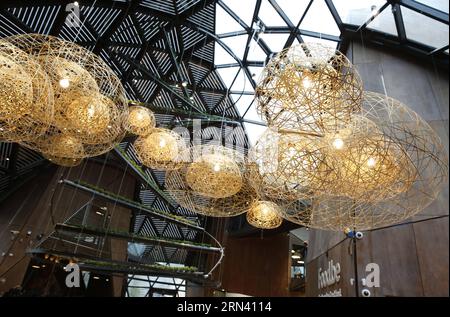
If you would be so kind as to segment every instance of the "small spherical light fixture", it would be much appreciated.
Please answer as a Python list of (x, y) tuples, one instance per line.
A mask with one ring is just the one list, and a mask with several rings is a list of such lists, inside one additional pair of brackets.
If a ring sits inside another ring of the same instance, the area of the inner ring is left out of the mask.
[(275, 203), (268, 201), (255, 201), (251, 204), (246, 216), (246, 218), (249, 224), (257, 228), (266, 229), (273, 229), (279, 227), (282, 223), (282, 219), (279, 215), (279, 207)]
[(129, 108), (128, 125), (128, 131), (132, 133), (139, 136), (146, 136), (151, 133), (151, 131), (155, 128), (156, 122), (155, 117), (152, 111), (146, 107), (138, 106), (132, 106)]
[(179, 159), (179, 153), (185, 149), (185, 143), (179, 134), (170, 130), (162, 128), (154, 128), (150, 134), (144, 137), (140, 137), (135, 141), (134, 146), (137, 154), (143, 165), (156, 169), (168, 169), (179, 168), (183, 162)]
[(208, 197), (217, 198), (223, 198), (231, 196), (239, 192), (243, 183), (241, 171), (239, 165), (234, 160), (232, 156), (232, 151), (222, 147), (214, 148), (214, 153), (209, 153), (203, 154), (188, 166), (186, 174), (186, 181), (190, 188), (197, 193)]
[(218, 145), (198, 145), (188, 148), (179, 155), (185, 163), (179, 169), (166, 171), (166, 187), (170, 195), (183, 207), (194, 211), (200, 214), (213, 217), (230, 217), (245, 213), (248, 209), (252, 201), (256, 199), (257, 194), (253, 187), (249, 184), (244, 155), (235, 150)]

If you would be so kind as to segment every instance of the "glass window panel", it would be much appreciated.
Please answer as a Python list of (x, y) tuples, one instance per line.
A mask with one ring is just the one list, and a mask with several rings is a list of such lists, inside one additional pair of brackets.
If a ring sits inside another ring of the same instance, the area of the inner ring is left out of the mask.
[(223, 0), (223, 3), (228, 7), (237, 15), (238, 15), (241, 20), (250, 27), (251, 25), (252, 20), (254, 12), (256, 1), (257, 0), (245, 0), (245, 5), (243, 5), (243, 1), (241, 0)]
[(417, 2), (424, 4), (428, 6), (444, 12), (447, 13), (449, 13), (449, 1), (447, 0), (414, 0)]
[(238, 35), (240, 36), (236, 36), (225, 38), (223, 38), (222, 41), (227, 47), (231, 49), (231, 50), (238, 58), (242, 59), (244, 54), (248, 38), (248, 35)]
[(272, 52), (278, 52), (282, 50), (289, 36), (289, 34), (279, 34), (269, 33), (265, 33), (260, 35), (260, 38), (264, 40), (264, 41), (269, 47)]
[(227, 64), (231, 63), (235, 63), (237, 62), (219, 43), (215, 42), (214, 47), (215, 45), (214, 54), (214, 60), (216, 65)]
[(246, 119), (261, 122), (263, 122), (257, 112), (256, 107), (256, 102), (253, 102), (250, 107), (249, 109), (244, 117)]
[(239, 113), (241, 117), (244, 116), (244, 115), (252, 102), (254, 98), (252, 97), (254, 96), (249, 95), (231, 94), (232, 98), (235, 104), (235, 106)]
[(367, 28), (386, 33), (394, 35), (398, 35), (395, 23), (394, 16), (392, 12), (392, 7), (388, 6), (377, 16), (368, 24)]
[(246, 130), (250, 145), (252, 146), (255, 145), (260, 136), (266, 131), (267, 127), (256, 124), (248, 123), (244, 123), (245, 128)]
[(248, 79), (248, 78), (244, 71), (241, 69), (233, 84), (229, 89), (240, 93), (245, 92), (253, 92), (253, 87)]
[(300, 26), (301, 29), (338, 36), (340, 35), (340, 31), (332, 15), (325, 2), (326, 1), (314, 1), (306, 14), (305, 18), (302, 22)]
[(328, 46), (336, 50), (338, 43), (339, 42), (318, 38), (306, 36), (302, 36), (303, 39), (305, 43), (312, 43), (310, 42), (320, 43), (324, 45)]
[(221, 6), (217, 5), (216, 8), (216, 21), (215, 25), (216, 29), (216, 34), (227, 33), (231, 32), (242, 31), (243, 29), (241, 25), (224, 10)]
[(387, 2), (384, 0), (357, 0), (359, 1), (351, 0), (332, 0), (337, 10), (342, 21), (345, 23), (356, 25), (361, 25), (365, 23), (372, 15), (372, 10), (377, 10), (383, 6)]
[(222, 79), (224, 83), (228, 89), (232, 85), (235, 78), (240, 68), (238, 67), (228, 67), (224, 68), (218, 68), (217, 71)]
[(252, 74), (253, 80), (257, 83), (260, 79), (261, 72), (263, 71), (263, 67), (248, 67), (251, 74)]
[(435, 48), (439, 48), (443, 47), (449, 43), (449, 26), (445, 24), (428, 17), (417, 12), (401, 6), (401, 10), (405, 27), (406, 35), (409, 40), (412, 40)]
[(250, 46), (249, 51), (247, 56), (247, 60), (256, 61), (265, 61), (265, 60), (267, 56), (260, 46), (259, 45), (253, 38), (250, 43)]
[(296, 26), (300, 20), (300, 19), (303, 15), (309, 2), (309, 0), (276, 0), (277, 3), (281, 8), (293, 24)]
[(266, 26), (287, 26), (283, 19), (281, 17), (274, 8), (269, 2), (268, 0), (263, 0), (259, 11), (259, 17), (263, 22)]

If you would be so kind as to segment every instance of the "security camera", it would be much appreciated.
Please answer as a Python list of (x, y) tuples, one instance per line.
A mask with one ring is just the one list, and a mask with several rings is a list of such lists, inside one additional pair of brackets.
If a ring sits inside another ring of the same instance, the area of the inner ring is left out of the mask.
[(363, 234), (363, 233), (358, 231), (358, 232), (355, 233), (355, 237), (358, 239), (362, 239), (364, 235)]
[(371, 295), (371, 294), (370, 290), (366, 289), (364, 289), (361, 291), (361, 295), (364, 297), (370, 297)]

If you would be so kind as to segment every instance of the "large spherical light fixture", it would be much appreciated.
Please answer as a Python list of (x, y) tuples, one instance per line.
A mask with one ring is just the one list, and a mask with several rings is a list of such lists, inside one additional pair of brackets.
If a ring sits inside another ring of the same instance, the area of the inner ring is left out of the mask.
[(177, 133), (165, 128), (156, 128), (148, 135), (144, 137), (139, 137), (134, 143), (134, 147), (139, 158), (143, 165), (156, 169), (170, 169), (179, 168), (183, 162), (180, 158), (180, 153), (185, 150), (185, 143), (181, 136)]
[(146, 107), (140, 106), (129, 106), (128, 127), (128, 131), (133, 134), (140, 136), (146, 136), (150, 134), (155, 127), (156, 123), (155, 117), (152, 111)]
[(323, 148), (328, 161), (333, 168), (332, 172), (327, 175), (328, 188), (324, 191), (332, 195), (345, 196), (357, 200), (372, 201), (385, 199), (407, 190), (416, 177), (416, 172), (404, 150), (382, 132), (374, 122), (360, 115), (354, 115), (350, 123), (343, 129), (332, 135), (328, 135), (321, 140), (327, 144)]
[(30, 140), (34, 139), (43, 134), (49, 126), (54, 114), (53, 101), (53, 93), (51, 85), (47, 75), (39, 64), (30, 56), (15, 46), (5, 40), (0, 40), (0, 140), (5, 141), (14, 142)]
[[(107, 152), (120, 142), (126, 133), (126, 123), (128, 116), (128, 107), (126, 101), (124, 89), (119, 79), (103, 60), (91, 52), (74, 43), (50, 36), (35, 34), (23, 34), (7, 38), (7, 40), (31, 55), (35, 57), (50, 78), (54, 92), (55, 106), (55, 115), (50, 127), (46, 132), (45, 136), (50, 137), (61, 133), (74, 136), (83, 143), (85, 156), (96, 156)], [(23, 142), (23, 145), (42, 152), (45, 145), (45, 139), (41, 138), (32, 142)]]
[(335, 130), (337, 125), (350, 120), (352, 113), (359, 110), (361, 106), (362, 82), (357, 72), (349, 60), (340, 52), (319, 43), (306, 43), (299, 45), (293, 46), (282, 51), (269, 61), (262, 73), (256, 89), (257, 111), (269, 126), (285, 129), (292, 129), (317, 134), (321, 134)]
[(243, 183), (241, 170), (239, 163), (235, 161), (235, 151), (221, 146), (202, 147), (203, 153), (187, 166), (185, 178), (187, 183), (194, 192), (205, 196), (215, 198), (224, 198), (237, 194), (241, 188)]
[[(369, 172), (360, 172), (352, 191), (344, 186), (332, 193), (323, 193), (319, 196), (299, 201), (287, 202), (282, 205), (280, 216), (288, 220), (306, 226), (320, 229), (342, 231), (348, 228), (356, 230), (367, 230), (387, 226), (404, 221), (425, 209), (437, 198), (448, 177), (448, 158), (442, 142), (433, 130), (420, 116), (397, 100), (377, 93), (364, 92), (363, 109), (359, 114), (374, 123), (384, 138), (360, 140), (361, 144), (353, 140), (352, 145), (346, 142), (343, 148), (350, 145), (352, 151), (346, 159), (350, 160), (350, 166), (357, 164), (359, 169), (363, 167)], [(348, 178), (353, 178), (359, 174), (350, 173)], [(377, 163), (385, 166), (377, 168)], [(374, 179), (369, 179), (370, 174)]]
[[(217, 145), (199, 145), (189, 148), (180, 155), (185, 162), (180, 169), (166, 171), (165, 185), (169, 193), (181, 206), (203, 215), (215, 217), (230, 217), (245, 213), (248, 209), (252, 201), (258, 197), (256, 192), (252, 186), (248, 183), (248, 174), (245, 168), (245, 156), (234, 150), (225, 148)], [(218, 176), (220, 175), (218, 167), (213, 164), (206, 163), (202, 158), (208, 160), (214, 158), (221, 158), (217, 162), (223, 163), (226, 162), (227, 170), (232, 172), (232, 176), (227, 176), (227, 180), (235, 182), (228, 190), (226, 186)], [(201, 183), (198, 178), (190, 179), (189, 185), (187, 175), (195, 170), (202, 174)], [(219, 189), (219, 193), (214, 193), (206, 187), (210, 184)], [(210, 177), (210, 181), (202, 177), (204, 176)], [(225, 161), (223, 155), (228, 155)], [(239, 173), (235, 168), (237, 165)], [(205, 167), (208, 172), (204, 172)], [(220, 186), (225, 186), (225, 188), (220, 188)], [(229, 169), (230, 165), (234, 167)], [(201, 162), (199, 165), (194, 164)]]
[(278, 206), (274, 203), (270, 201), (261, 201), (257, 200), (252, 203), (247, 211), (246, 218), (249, 224), (257, 228), (266, 229), (273, 229), (279, 227), (282, 223), (282, 219), (279, 215), (280, 211)]

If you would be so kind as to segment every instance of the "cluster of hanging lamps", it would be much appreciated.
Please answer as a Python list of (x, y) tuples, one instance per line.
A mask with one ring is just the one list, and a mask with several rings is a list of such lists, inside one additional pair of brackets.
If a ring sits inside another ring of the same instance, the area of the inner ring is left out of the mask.
[[(6, 74), (3, 65), (0, 74), (4, 78), (15, 80), (19, 84), (11, 90), (18, 96), (10, 95), (10, 100), (1, 94), (1, 103), (7, 103), (7, 109), (21, 108), (16, 113), (27, 120), (14, 121), (14, 114), (5, 115), (10, 120), (5, 123), (2, 116), (2, 131), (8, 131), (9, 136), (2, 135), (2, 139), (18, 142), (22, 145), (42, 153), (44, 157), (59, 165), (74, 166), (80, 163), (83, 158), (101, 155), (107, 152), (120, 142), (125, 135), (128, 112), (124, 89), (119, 79), (101, 58), (78, 45), (52, 36), (36, 34), (22, 34), (3, 39), (0, 43), (6, 43), (28, 59), (27, 66), (21, 66), (15, 54), (15, 79)], [(13, 99), (19, 96), (23, 96), (21, 103), (15, 103)], [(9, 61), (4, 59), (4, 65)], [(0, 55), (1, 62), (4, 55)]]
[(278, 208), (273, 208), (283, 219), (309, 227), (331, 230), (367, 230), (400, 222), (416, 214), (428, 206), (438, 195), (448, 176), (448, 159), (440, 139), (427, 123), (413, 111), (395, 99), (376, 93), (364, 91), (358, 73), (343, 54), (325, 46), (311, 43), (294, 46), (282, 51), (267, 64), (256, 89), (257, 109), (269, 127), (249, 153), (250, 169), (250, 182), (262, 199), (276, 204)]

